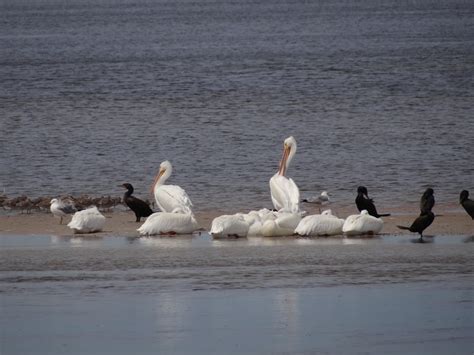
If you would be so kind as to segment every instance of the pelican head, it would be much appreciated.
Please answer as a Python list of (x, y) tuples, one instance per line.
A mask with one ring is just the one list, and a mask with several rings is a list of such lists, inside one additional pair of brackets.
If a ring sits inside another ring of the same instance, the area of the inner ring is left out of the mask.
[(281, 158), (278, 174), (284, 176), (289, 165), (292, 159), (296, 152), (297, 146), (295, 138), (292, 135), (284, 140), (284, 146), (282, 160)]
[(159, 183), (160, 185), (164, 183), (169, 176), (171, 175), (172, 171), (172, 166), (170, 162), (166, 160), (166, 161), (161, 162), (159, 171), (155, 178), (154, 182), (152, 186), (152, 191), (154, 191), (156, 185)]

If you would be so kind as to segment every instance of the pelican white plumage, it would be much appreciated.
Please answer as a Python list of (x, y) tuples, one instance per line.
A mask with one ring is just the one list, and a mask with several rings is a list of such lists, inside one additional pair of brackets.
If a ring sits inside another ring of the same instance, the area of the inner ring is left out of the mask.
[(312, 236), (335, 235), (342, 234), (342, 228), (345, 221), (333, 215), (331, 210), (325, 210), (320, 214), (307, 216), (302, 219), (299, 223), (294, 232), (302, 236)]
[(63, 217), (64, 217), (68, 214), (76, 213), (77, 209), (75, 207), (73, 202), (68, 200), (63, 200), (59, 198), (53, 198), (50, 202), (50, 209), (53, 215), (57, 217), (60, 217), (60, 224), (62, 224)]
[(165, 181), (169, 178), (172, 172), (172, 166), (169, 161), (165, 161), (160, 164), (160, 168), (153, 185), (153, 190), (156, 203), (162, 212), (176, 213), (183, 213), (188, 214), (192, 213), (191, 206), (192, 208), (192, 202), (184, 189), (176, 185), (164, 185)]
[(102, 230), (105, 223), (106, 219), (99, 211), (96, 206), (94, 206), (84, 210), (76, 212), (73, 216), (71, 222), (67, 226), (72, 229), (74, 233), (91, 233), (98, 232)]
[(211, 227), (210, 233), (214, 238), (231, 237), (246, 237), (248, 233), (249, 229), (249, 224), (244, 218), (243, 214), (238, 213), (233, 215), (222, 215), (217, 217), (213, 219)]
[(342, 228), (343, 233), (349, 236), (368, 234), (377, 234), (382, 230), (383, 226), (383, 220), (379, 218), (374, 217), (370, 215), (367, 210), (362, 210), (360, 214), (356, 215), (351, 215), (347, 217)]
[(140, 235), (144, 236), (168, 234), (190, 234), (199, 228), (199, 226), (192, 213), (184, 213), (156, 212), (149, 216), (140, 228), (137, 229)]
[(290, 236), (294, 234), (295, 229), (298, 225), (302, 217), (302, 213), (278, 212), (275, 219), (267, 219), (263, 224), (260, 231), (261, 235), (267, 237), (286, 236)]
[(299, 212), (299, 202), (300, 196), (298, 187), (292, 179), (285, 176), (287, 170), (291, 161), (296, 153), (297, 147), (296, 141), (294, 137), (290, 136), (284, 140), (284, 147), (282, 159), (281, 159), (278, 172), (269, 180), (272, 201), (274, 206), (277, 211), (295, 213)]

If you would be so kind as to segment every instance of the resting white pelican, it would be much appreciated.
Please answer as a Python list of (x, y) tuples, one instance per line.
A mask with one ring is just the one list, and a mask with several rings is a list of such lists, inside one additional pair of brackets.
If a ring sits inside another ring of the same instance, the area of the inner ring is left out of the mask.
[(370, 215), (367, 210), (362, 210), (359, 215), (351, 215), (347, 217), (345, 221), (342, 229), (343, 233), (349, 236), (355, 235), (370, 234), (377, 234), (382, 230), (383, 226), (383, 220), (379, 218), (374, 217)]
[(269, 180), (272, 201), (276, 210), (284, 212), (292, 212), (294, 213), (299, 212), (299, 190), (296, 184), (291, 178), (287, 178), (285, 175), (287, 169), (296, 152), (297, 148), (296, 140), (291, 136), (284, 140), (284, 149), (278, 172)]
[(154, 197), (157, 204), (161, 211), (172, 213), (176, 212), (179, 213), (192, 213), (191, 206), (192, 208), (192, 202), (184, 189), (176, 185), (164, 185), (165, 181), (169, 178), (172, 172), (172, 166), (169, 161), (165, 161), (160, 164), (160, 169), (155, 179), (153, 186)]
[(290, 236), (294, 234), (295, 229), (298, 225), (301, 220), (301, 213), (278, 212), (275, 219), (269, 219), (264, 222), (261, 228), (261, 235), (266, 237), (285, 236)]
[(68, 214), (76, 213), (77, 209), (75, 207), (73, 202), (68, 200), (63, 200), (59, 198), (55, 198), (50, 201), (50, 209), (53, 215), (57, 217), (60, 217), (60, 224), (62, 224), (63, 217), (64, 217)]
[(140, 228), (137, 229), (140, 235), (148, 236), (152, 235), (169, 234), (190, 234), (200, 227), (194, 217), (191, 213), (180, 213), (160, 212), (156, 212), (149, 216)]
[(273, 220), (277, 218), (277, 213), (264, 208), (257, 211), (254, 210), (242, 215), (243, 219), (249, 224), (248, 236), (262, 236), (261, 232), (262, 228), (264, 222), (268, 220)]
[(331, 210), (325, 210), (320, 214), (307, 216), (303, 218), (295, 229), (295, 233), (304, 236), (312, 236), (333, 235), (342, 234), (342, 228), (345, 221), (333, 215)]
[(214, 218), (212, 222), (210, 233), (214, 238), (231, 237), (246, 237), (248, 233), (249, 229), (249, 223), (245, 221), (243, 214), (238, 213), (234, 215), (224, 215)]
[(71, 222), (67, 226), (72, 229), (76, 233), (92, 233), (101, 231), (105, 223), (106, 218), (99, 212), (96, 206), (94, 206), (87, 209), (80, 211), (76, 212), (73, 216)]

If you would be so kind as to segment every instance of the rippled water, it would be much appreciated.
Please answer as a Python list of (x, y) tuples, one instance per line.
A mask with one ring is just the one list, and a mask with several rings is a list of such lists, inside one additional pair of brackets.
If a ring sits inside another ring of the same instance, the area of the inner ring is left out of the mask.
[(473, 260), (472, 256), (474, 245), (471, 238), (451, 236), (434, 238), (430, 244), (413, 244), (410, 238), (386, 236), (373, 239), (321, 238), (252, 238), (234, 241), (214, 241), (206, 234), (193, 236), (168, 238), (79, 237), (3, 236), (0, 240), (2, 248), (0, 252), (0, 288), (7, 293), (23, 293), (27, 292), (55, 294), (111, 292), (140, 293), (164, 293), (182, 291), (222, 289), (297, 288), (338, 285), (382, 284), (442, 280), (457, 280), (465, 283), (472, 279)]
[(415, 201), (426, 186), (434, 187), (439, 201), (457, 201), (460, 189), (474, 190), (472, 156), (474, 46), (472, 42), (474, 3), (462, 0), (445, 2), (425, 0), (409, 2), (377, 1), (346, 2), (234, 1), (230, 2), (115, 0), (61, 2), (54, 0), (26, 1), (3, 0), (0, 5), (0, 186), (7, 194), (52, 195), (69, 193), (122, 194), (116, 185), (127, 181), (136, 185), (138, 195), (146, 195), (160, 162), (168, 158), (176, 165), (171, 181), (186, 188), (197, 209), (224, 207), (259, 207), (270, 203), (268, 181), (277, 168), (283, 139), (292, 134), (298, 139), (298, 152), (288, 172), (306, 194), (319, 193), (323, 188), (332, 191), (336, 200), (353, 203), (356, 186), (366, 184), (378, 201), (385, 203)]

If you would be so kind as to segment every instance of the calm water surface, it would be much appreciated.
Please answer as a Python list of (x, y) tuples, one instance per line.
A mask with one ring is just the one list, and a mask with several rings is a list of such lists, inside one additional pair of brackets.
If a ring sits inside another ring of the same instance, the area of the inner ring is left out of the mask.
[(474, 345), (473, 292), (473, 237), (438, 236), (429, 244), (414, 244), (409, 237), (384, 236), (375, 239), (307, 238), (252, 238), (234, 241), (214, 241), (204, 234), (186, 237), (129, 239), (114, 237), (0, 236), (0, 321), (2, 354), (50, 354), (57, 353), (80, 354), (180, 353), (199, 354), (253, 354), (362, 353), (471, 354)]
[(388, 236), (371, 239), (325, 238), (251, 238), (233, 241), (214, 241), (206, 233), (196, 236), (136, 238), (113, 237), (7, 236), (0, 237), (0, 268), (1, 274), (0, 285), (4, 293), (87, 294), (115, 292), (148, 294), (218, 289), (299, 288), (322, 286), (380, 284), (455, 280), (468, 283), (472, 280), (474, 243), (472, 237), (440, 236), (428, 239), (431, 243), (414, 245), (412, 237)]
[(160, 162), (168, 158), (176, 167), (170, 182), (184, 186), (198, 210), (223, 207), (252, 208), (270, 204), (268, 181), (277, 168), (283, 139), (292, 134), (297, 138), (299, 150), (289, 172), (305, 194), (319, 193), (323, 188), (332, 192), (335, 200), (352, 203), (357, 185), (365, 184), (380, 203), (416, 202), (426, 186), (434, 187), (439, 201), (457, 201), (460, 189), (474, 190), (472, 150), (474, 75), (474, 2), (461, 0), (447, 1), (328, 1), (182, 1), (110, 0), (66, 2), (53, 0), (25, 1), (2, 0), (0, 10), (0, 187), (7, 195), (122, 194), (117, 184), (127, 181), (136, 185), (138, 195), (146, 196)]

